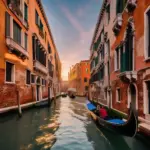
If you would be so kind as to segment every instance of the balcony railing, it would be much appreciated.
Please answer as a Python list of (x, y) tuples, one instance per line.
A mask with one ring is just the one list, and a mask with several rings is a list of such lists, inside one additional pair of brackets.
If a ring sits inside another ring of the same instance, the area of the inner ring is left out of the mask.
[(15, 13), (19, 16), (22, 16), (22, 13), (20, 7), (20, 0), (7, 0), (8, 7)]
[(117, 14), (117, 16), (115, 20), (114, 19), (114, 24), (113, 31), (115, 35), (118, 35), (122, 26), (122, 14)]
[(128, 0), (127, 2), (127, 6), (126, 7), (128, 11), (129, 12), (133, 12), (137, 5), (137, 0)]
[(12, 38), (8, 37), (6, 37), (6, 43), (9, 49), (9, 52), (13, 53), (14, 54), (15, 54), (23, 59), (29, 58), (29, 54), (28, 53), (25, 49), (26, 48), (24, 48), (13, 40)]
[(126, 71), (124, 72), (119, 74), (119, 77), (122, 81), (127, 82), (136, 81), (137, 79), (137, 72), (135, 71)]
[(34, 62), (34, 66), (35, 70), (37, 70), (45, 74), (49, 73), (48, 72), (47, 68), (38, 61), (36, 59)]

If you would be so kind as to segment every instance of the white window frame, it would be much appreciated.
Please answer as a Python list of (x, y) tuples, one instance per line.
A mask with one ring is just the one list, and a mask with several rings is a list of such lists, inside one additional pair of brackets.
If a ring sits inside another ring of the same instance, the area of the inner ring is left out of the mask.
[(149, 56), (148, 58), (148, 48), (149, 36), (148, 36), (150, 28), (148, 26), (148, 19), (147, 12), (150, 11), (150, 6), (148, 6), (148, 7), (144, 13), (144, 52), (145, 60), (149, 60), (150, 58)]
[[(115, 54), (114, 57), (115, 57), (114, 62), (115, 66), (114, 64), (115, 68), (115, 71), (119, 71), (120, 69), (120, 47), (116, 48), (115, 50)], [(116, 51), (118, 48), (119, 55), (119, 59), (118, 57), (119, 61), (119, 65), (118, 63), (119, 68), (117, 68), (117, 51)]]
[[(5, 83), (10, 84), (15, 84), (15, 64), (9, 61), (5, 61)], [(12, 80), (11, 82), (7, 81), (6, 80), (6, 64), (7, 62), (13, 64), (13, 72), (11, 72), (11, 76)]]
[(120, 88), (116, 88), (116, 101), (117, 103), (121, 103), (121, 98), (119, 102), (119, 99), (118, 90), (120, 90), (120, 97), (121, 95), (121, 89)]
[(145, 82), (149, 81), (150, 81), (150, 80), (147, 80), (143, 81), (143, 100), (144, 106), (143, 104), (144, 108), (144, 114), (149, 114), (149, 107), (148, 109), (149, 103), (148, 94), (147, 87), (147, 83)]

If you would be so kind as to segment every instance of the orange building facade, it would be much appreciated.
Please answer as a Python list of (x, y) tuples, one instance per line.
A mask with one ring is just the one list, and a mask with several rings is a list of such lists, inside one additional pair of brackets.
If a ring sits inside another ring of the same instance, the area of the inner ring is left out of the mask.
[(85, 60), (81, 61), (82, 62), (76, 64), (76, 65), (72, 67), (68, 75), (69, 81), (69, 87), (74, 88), (76, 88), (77, 92), (77, 95), (81, 96), (85, 96), (85, 95), (88, 91), (89, 87), (90, 71), (90, 65), (89, 60)]
[[(143, 128), (146, 126), (143, 124), (150, 124), (150, 64), (149, 60), (150, 56), (150, 19), (150, 0), (133, 0), (129, 1), (111, 0), (104, 0), (103, 3), (98, 20), (90, 50), (91, 52), (91, 89), (94, 89), (98, 94), (91, 94), (91, 98), (95, 96), (95, 99), (98, 99), (100, 104), (101, 103), (121, 113), (127, 114), (128, 110), (131, 104), (138, 112), (138, 117), (141, 122), (140, 127)], [(104, 71), (98, 74), (97, 73), (104, 65)], [(105, 84), (106, 80), (105, 79), (106, 76), (108, 76), (108, 84)], [(102, 60), (99, 52), (103, 51)], [(98, 63), (97, 64), (95, 59), (101, 59)], [(102, 77), (98, 77), (102, 75)]]
[(19, 97), (21, 104), (33, 103), (53, 97), (53, 88), (55, 88), (58, 93), (60, 89), (59, 82), (61, 79), (61, 63), (59, 57), (52, 35), (41, 1), (42, 0), (0, 0), (0, 11), (1, 9), (0, 18), (0, 48), (1, 46), (0, 55), (0, 108), (7, 108), (17, 105), (17, 97)]

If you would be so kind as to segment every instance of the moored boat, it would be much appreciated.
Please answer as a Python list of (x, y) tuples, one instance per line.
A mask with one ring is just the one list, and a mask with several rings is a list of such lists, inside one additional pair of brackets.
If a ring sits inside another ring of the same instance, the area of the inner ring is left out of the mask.
[(61, 94), (62, 97), (67, 97), (67, 93), (64, 92), (62, 93)]
[(74, 88), (69, 88), (68, 91), (68, 96), (71, 98), (75, 98), (76, 96), (76, 89)]
[(89, 109), (90, 114), (93, 119), (100, 127), (110, 130), (112, 132), (118, 133), (126, 136), (133, 137), (136, 135), (138, 127), (138, 122), (136, 114), (132, 108), (130, 108), (130, 113), (127, 121), (126, 122), (122, 121), (124, 120), (113, 118), (106, 120), (105, 120), (101, 118), (97, 115), (94, 112), (94, 107), (93, 109)]

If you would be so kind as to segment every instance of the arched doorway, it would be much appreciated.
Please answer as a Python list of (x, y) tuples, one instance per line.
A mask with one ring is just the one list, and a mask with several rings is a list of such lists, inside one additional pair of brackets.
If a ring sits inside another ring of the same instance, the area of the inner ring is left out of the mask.
[(137, 93), (136, 88), (134, 84), (130, 84), (130, 85), (128, 89), (128, 104), (129, 108), (131, 103), (133, 109), (135, 110), (138, 109), (137, 106)]
[(36, 84), (36, 101), (40, 101), (41, 99), (41, 81), (40, 77), (37, 77)]

